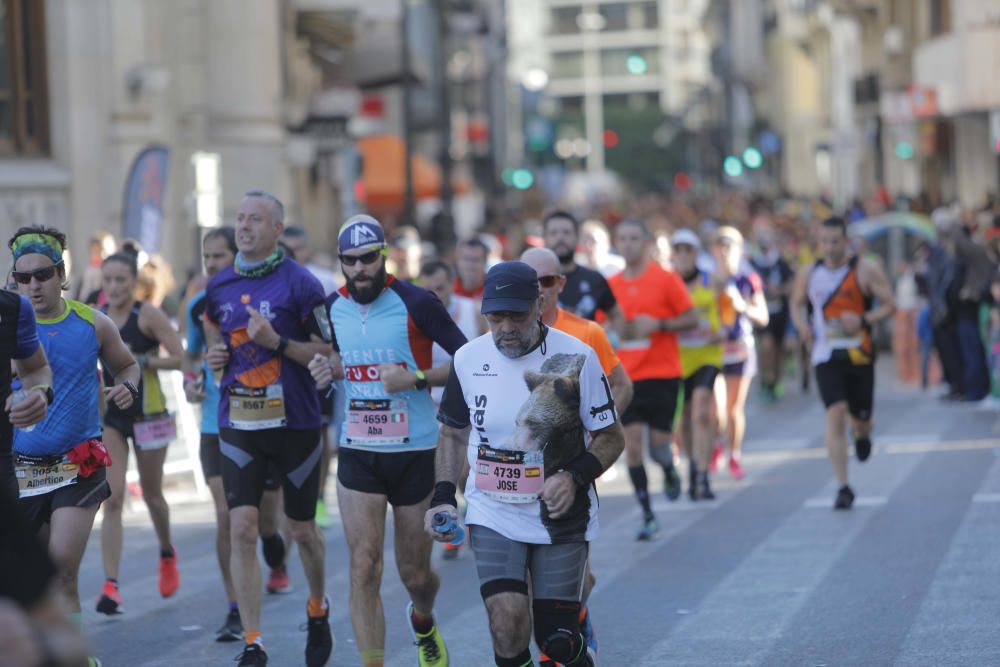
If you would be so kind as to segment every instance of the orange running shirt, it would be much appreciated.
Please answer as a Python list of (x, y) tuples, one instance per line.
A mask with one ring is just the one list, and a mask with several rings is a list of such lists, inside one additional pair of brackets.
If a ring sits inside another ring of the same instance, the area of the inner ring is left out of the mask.
[[(692, 308), (693, 304), (684, 282), (677, 274), (665, 270), (655, 262), (648, 261), (645, 271), (636, 279), (627, 279), (622, 271), (608, 280), (625, 320), (630, 321), (638, 315), (645, 315), (661, 320), (677, 317)], [(632, 380), (681, 378), (682, 374), (677, 337), (674, 332), (655, 332), (649, 338), (641, 340), (622, 341), (617, 352), (624, 368)]]
[(595, 322), (581, 318), (558, 307), (557, 318), (551, 327), (562, 331), (584, 342), (594, 350), (600, 362), (602, 369), (606, 376), (610, 377), (611, 371), (620, 364), (620, 360), (613, 348), (603, 328)]

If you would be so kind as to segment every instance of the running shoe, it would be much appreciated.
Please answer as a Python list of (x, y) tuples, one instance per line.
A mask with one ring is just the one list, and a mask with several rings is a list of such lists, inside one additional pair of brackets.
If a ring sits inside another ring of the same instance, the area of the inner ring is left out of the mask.
[(739, 480), (743, 479), (745, 473), (744, 472), (741, 464), (739, 458), (733, 457), (731, 456), (729, 460), (729, 470), (731, 478), (735, 480)]
[(180, 576), (177, 567), (177, 560), (176, 549), (172, 547), (173, 553), (171, 556), (161, 556), (159, 568), (159, 590), (162, 597), (168, 598), (174, 595), (178, 589), (180, 580)]
[(108, 615), (113, 615), (123, 613), (123, 604), (117, 584), (107, 579), (97, 603), (96, 610), (100, 613)]
[(217, 631), (216, 642), (233, 642), (242, 640), (244, 636), (243, 628), (238, 609), (233, 608), (228, 611), (223, 625)]
[(697, 486), (698, 472), (696, 464), (693, 460), (689, 462), (689, 475), (688, 490), (690, 501), (697, 501), (698, 499)]
[(724, 459), (724, 449), (721, 440), (716, 442), (710, 460), (708, 471), (712, 473), (716, 472), (722, 464)]
[(266, 591), (270, 594), (286, 594), (291, 592), (292, 588), (286, 568), (282, 566), (271, 569), (266, 586)]
[(268, 663), (267, 655), (263, 648), (259, 644), (253, 643), (245, 646), (242, 652), (238, 655), (234, 661), (238, 661), (238, 667), (265, 667)]
[(697, 485), (697, 494), (699, 500), (715, 500), (715, 495), (711, 489), (709, 481), (709, 476), (707, 472), (700, 474)]
[(855, 451), (857, 458), (860, 462), (864, 462), (870, 457), (872, 450), (872, 443), (870, 438), (866, 436), (855, 438)]
[(845, 510), (850, 509), (856, 496), (848, 485), (844, 485), (839, 489), (835, 500), (834, 509), (837, 510)]
[(334, 643), (329, 621), (329, 598), (325, 599), (326, 610), (323, 616), (317, 617), (309, 616), (306, 623), (307, 639), (305, 651), (306, 667), (323, 667), (328, 661), (333, 651)]
[(587, 606), (583, 604), (580, 617), (580, 630), (588, 648), (588, 651), (592, 652), (595, 657), (597, 653), (599, 645), (597, 635), (590, 618), (589, 614), (589, 610)]
[(449, 667), (449, 657), (447, 649), (436, 623), (428, 633), (422, 634), (418, 633), (412, 624), (413, 602), (407, 603), (406, 612), (407, 624), (410, 628), (415, 644), (418, 648), (418, 661), (419, 667)]
[(680, 495), (681, 491), (681, 480), (676, 470), (676, 466), (672, 464), (664, 470), (665, 476), (664, 482), (665, 486), (664, 492), (669, 501), (676, 501)]
[(448, 560), (454, 560), (458, 558), (462, 544), (454, 545), (450, 543), (445, 543), (444, 548), (443, 559)]
[(315, 523), (322, 529), (326, 529), (331, 527), (333, 523), (327, 512), (326, 505), (324, 500), (318, 500), (317, 503), (315, 517)]
[(651, 516), (644, 518), (643, 525), (637, 536), (637, 541), (649, 541), (658, 530), (658, 524), (655, 518)]
[(102, 667), (102, 662), (96, 657), (90, 656), (88, 659), (87, 667)]

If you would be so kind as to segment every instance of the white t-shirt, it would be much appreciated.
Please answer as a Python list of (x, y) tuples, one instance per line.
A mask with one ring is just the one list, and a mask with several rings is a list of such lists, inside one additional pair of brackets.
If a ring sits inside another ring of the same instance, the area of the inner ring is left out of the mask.
[[(475, 338), (479, 335), (477, 315), (478, 311), (478, 303), (472, 299), (453, 294), (447, 307), (449, 313), (455, 323), (469, 341)], [(432, 366), (436, 368), (448, 362), (452, 357), (439, 345), (435, 342), (432, 347)], [(430, 392), (436, 405), (440, 404), (444, 389), (443, 387), (433, 387)]]
[(471, 525), (483, 525), (515, 541), (536, 544), (566, 543), (593, 540), (597, 533), (597, 498), (595, 489), (579, 490), (570, 511), (561, 519), (552, 519), (532, 490), (540, 491), (545, 478), (554, 474), (587, 449), (588, 433), (607, 428), (617, 420), (610, 385), (592, 348), (568, 334), (545, 327), (543, 341), (532, 351), (518, 359), (509, 359), (497, 350), (490, 332), (471, 341), (457, 351), (438, 417), (441, 422), (460, 429), (472, 424), (467, 454), (471, 469), (464, 493), (468, 504), (466, 522)]

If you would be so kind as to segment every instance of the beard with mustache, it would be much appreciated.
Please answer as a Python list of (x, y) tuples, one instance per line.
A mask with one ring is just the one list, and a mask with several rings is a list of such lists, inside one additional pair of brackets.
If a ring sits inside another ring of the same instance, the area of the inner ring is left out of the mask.
[(575, 248), (560, 244), (550, 249), (556, 254), (560, 264), (569, 264), (575, 259)]
[[(374, 301), (381, 293), (384, 288), (388, 276), (384, 261), (382, 265), (370, 281), (363, 285), (357, 285), (357, 279), (362, 277), (360, 274), (353, 279), (345, 275), (347, 288), (350, 295), (358, 304), (368, 304)], [(365, 281), (369, 280), (368, 276), (364, 276)]]

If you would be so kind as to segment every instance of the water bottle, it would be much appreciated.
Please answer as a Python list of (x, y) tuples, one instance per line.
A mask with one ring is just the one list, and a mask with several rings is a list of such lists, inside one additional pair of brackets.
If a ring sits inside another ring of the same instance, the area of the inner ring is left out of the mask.
[(455, 538), (449, 543), (456, 547), (465, 541), (465, 529), (447, 512), (442, 511), (435, 513), (433, 519), (433, 526), (436, 531), (443, 534), (454, 532)]
[[(12, 392), (11, 409), (28, 397), (28, 391), (19, 386), (19, 387)], [(20, 428), (23, 432), (30, 432), (35, 428), (35, 424), (26, 427)]]

